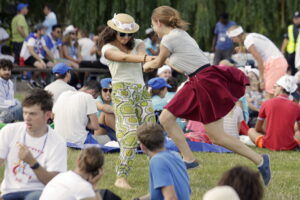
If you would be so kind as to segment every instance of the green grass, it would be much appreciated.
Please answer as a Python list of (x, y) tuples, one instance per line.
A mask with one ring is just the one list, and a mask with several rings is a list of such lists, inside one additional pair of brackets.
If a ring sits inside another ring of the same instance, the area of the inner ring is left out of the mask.
[[(265, 188), (265, 195), (264, 199), (269, 200), (300, 200), (300, 159), (299, 152), (272, 152), (262, 149), (254, 149), (260, 153), (264, 153), (268, 152), (271, 158), (273, 177), (269, 186)], [(208, 190), (216, 185), (219, 179), (225, 171), (236, 165), (246, 165), (256, 170), (256, 167), (248, 160), (236, 154), (230, 153), (195, 153), (197, 159), (201, 162), (201, 166), (195, 169), (189, 170), (190, 182), (192, 190), (192, 195), (191, 199), (196, 200), (202, 199), (203, 194)], [(130, 173), (129, 180), (134, 189), (130, 190), (122, 190), (113, 186), (115, 179), (115, 164), (118, 158), (118, 153), (112, 154), (105, 154), (105, 158), (104, 175), (98, 184), (98, 188), (105, 188), (111, 190), (120, 196), (125, 200), (129, 200), (147, 193), (148, 187), (148, 158), (144, 155), (137, 155), (134, 164), (132, 172)], [(68, 149), (68, 163), (69, 169), (73, 169), (75, 165), (77, 156), (80, 152), (76, 150)], [(2, 182), (3, 174), (3, 169), (1, 169), (0, 175), (0, 179)]]

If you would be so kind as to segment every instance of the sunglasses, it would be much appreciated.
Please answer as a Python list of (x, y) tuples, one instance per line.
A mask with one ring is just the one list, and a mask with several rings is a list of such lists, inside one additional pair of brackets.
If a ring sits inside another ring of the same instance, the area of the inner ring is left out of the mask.
[(106, 93), (109, 91), (111, 93), (112, 93), (112, 89), (102, 89), (103, 92)]
[(125, 36), (129, 37), (132, 37), (133, 35), (133, 33), (128, 33), (118, 32), (118, 35), (121, 37), (127, 37)]

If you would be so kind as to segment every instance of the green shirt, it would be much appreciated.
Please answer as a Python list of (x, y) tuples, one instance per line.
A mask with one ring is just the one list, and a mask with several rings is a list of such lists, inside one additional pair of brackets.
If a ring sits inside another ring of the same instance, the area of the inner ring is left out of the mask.
[(17, 27), (18, 26), (22, 26), (26, 35), (30, 34), (29, 33), (29, 28), (28, 26), (25, 18), (24, 15), (20, 14), (18, 14), (13, 18), (11, 26), (12, 30), (12, 41), (15, 42), (22, 42), (26, 39), (18, 32)]

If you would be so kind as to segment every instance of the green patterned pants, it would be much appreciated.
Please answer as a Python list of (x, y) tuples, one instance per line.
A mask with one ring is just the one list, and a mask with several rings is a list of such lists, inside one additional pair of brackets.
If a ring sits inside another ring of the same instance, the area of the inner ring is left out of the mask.
[(120, 144), (120, 154), (118, 163), (116, 167), (117, 175), (119, 177), (127, 177), (128, 174), (132, 166), (135, 155), (135, 150), (138, 144), (137, 141), (137, 135), (136, 131), (139, 125), (145, 122), (155, 122), (154, 110), (152, 106), (151, 98), (147, 90), (146, 86), (139, 84), (126, 83), (122, 82), (123, 83), (114, 83), (112, 86), (113, 91), (112, 94), (112, 99), (116, 120), (116, 133), (118, 140)]

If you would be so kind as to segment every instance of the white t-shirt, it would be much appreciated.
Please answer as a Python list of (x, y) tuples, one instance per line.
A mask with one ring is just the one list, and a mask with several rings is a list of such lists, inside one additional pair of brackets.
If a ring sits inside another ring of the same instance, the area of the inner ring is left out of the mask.
[(40, 198), (40, 200), (51, 200), (55, 199), (60, 200), (80, 200), (82, 199), (95, 197), (96, 195), (91, 184), (73, 171), (69, 171), (67, 172), (61, 173), (54, 177), (46, 186)]
[(270, 58), (272, 59), (280, 57), (283, 57), (283, 55), (273, 42), (262, 34), (254, 33), (248, 33), (244, 41), (244, 47), (245, 45), (246, 49), (249, 49), (251, 45), (254, 45), (259, 54), (262, 58), (265, 63)]
[[(119, 62), (108, 60), (106, 57), (107, 64), (109, 67), (110, 72), (112, 77), (112, 83), (123, 82), (125, 82), (144, 85), (144, 83), (142, 67), (141, 63), (137, 63)], [(121, 51), (117, 47), (108, 43), (108, 44), (104, 45), (102, 49), (102, 54), (104, 58), (105, 56), (105, 52), (110, 49), (115, 49)], [(135, 39), (135, 45), (133, 49), (129, 54), (133, 55), (137, 55), (137, 48), (143, 41), (139, 39)]]
[(96, 59), (96, 54), (91, 55), (90, 53), (92, 49), (95, 45), (95, 44), (91, 39), (87, 38), (82, 38), (78, 40), (78, 43), (81, 48), (81, 52), (80, 53), (82, 57), (83, 60), (86, 61), (96, 61), (97, 57)]
[(21, 51), (20, 56), (24, 58), (24, 60), (27, 60), (31, 55), (28, 48), (29, 46), (34, 47), (35, 54), (36, 52), (40, 58), (44, 58), (43, 53), (42, 40), (40, 39), (35, 39), (34, 37), (30, 37), (26, 42), (26, 39), (23, 43)]
[(57, 80), (51, 83), (44, 88), (46, 90), (53, 94), (53, 98), (54, 102), (55, 103), (60, 95), (61, 94), (66, 91), (76, 91), (76, 89), (68, 84), (62, 80), (61, 79), (57, 79)]
[(89, 119), (88, 115), (97, 113), (96, 100), (89, 94), (79, 91), (66, 91), (61, 94), (54, 105), (53, 109), (54, 117), (55, 131), (63, 136), (66, 140), (68, 142), (74, 143), (80, 145), (84, 144), (87, 137), (88, 132), (86, 128)]
[(234, 137), (239, 138), (239, 133), (238, 124), (242, 122), (244, 120), (243, 116), (243, 112), (240, 106), (235, 106), (233, 110), (227, 114), (224, 118), (224, 129), (226, 133), (233, 136)]
[(179, 29), (173, 29), (173, 30), (163, 37), (161, 41), (161, 44), (169, 50), (171, 54), (170, 57), (170, 61), (173, 66), (174, 67), (180, 71), (187, 74), (190, 74), (194, 72), (199, 68), (205, 65), (209, 64), (209, 60), (207, 56), (205, 56), (203, 52), (199, 47), (197, 43), (186, 31)]
[(46, 186), (41, 182), (40, 182), (30, 166), (19, 159), (18, 155), (19, 149), (18, 144), (25, 144), (42, 167), (43, 166), (47, 171), (63, 172), (67, 170), (67, 149), (65, 140), (60, 136), (54, 132), (52, 128), (48, 126), (48, 133), (41, 137), (37, 138), (29, 135), (26, 130), (26, 124), (22, 122), (15, 123), (6, 125), (0, 132), (0, 158), (5, 160), (5, 167), (4, 178), (1, 187), (2, 196), (4, 194), (15, 192), (35, 190), (42, 190)]

